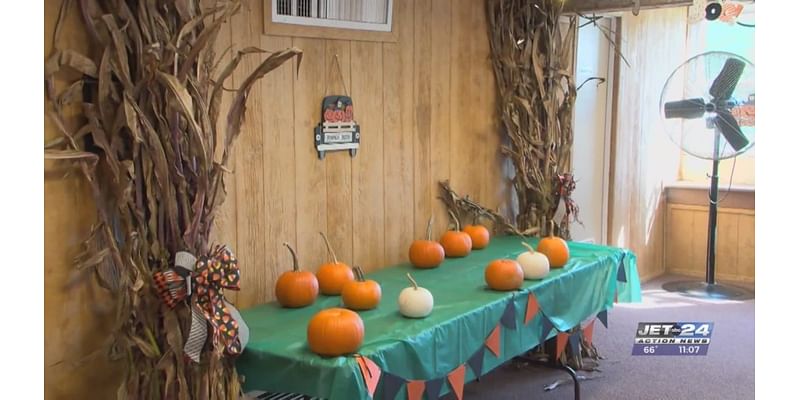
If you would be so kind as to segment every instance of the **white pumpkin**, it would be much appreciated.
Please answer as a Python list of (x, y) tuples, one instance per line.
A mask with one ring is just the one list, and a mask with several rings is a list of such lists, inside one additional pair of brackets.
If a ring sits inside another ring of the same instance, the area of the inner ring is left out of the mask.
[(399, 311), (404, 316), (410, 318), (423, 318), (428, 316), (432, 311), (434, 303), (433, 297), (430, 291), (422, 287), (419, 287), (408, 272), (407, 275), (413, 286), (403, 289), (400, 294), (398, 300)]
[(522, 244), (529, 250), (524, 252), (518, 256), (516, 260), (522, 267), (525, 279), (541, 279), (547, 276), (550, 270), (550, 266), (548, 258), (542, 253), (536, 251), (529, 245), (523, 242)]

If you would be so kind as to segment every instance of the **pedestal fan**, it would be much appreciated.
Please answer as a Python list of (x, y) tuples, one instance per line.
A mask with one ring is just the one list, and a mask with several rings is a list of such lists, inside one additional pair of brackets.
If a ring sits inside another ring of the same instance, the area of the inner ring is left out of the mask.
[(678, 67), (667, 80), (661, 94), (660, 111), (664, 128), (671, 139), (687, 154), (712, 161), (712, 171), (710, 177), (708, 234), (705, 281), (684, 281), (665, 283), (663, 289), (694, 297), (724, 299), (738, 299), (752, 297), (752, 292), (742, 288), (717, 283), (715, 275), (717, 224), (717, 210), (719, 194), (719, 164), (721, 160), (735, 157), (751, 148), (755, 141), (755, 83), (754, 64), (735, 54), (723, 52), (707, 52), (691, 58)]

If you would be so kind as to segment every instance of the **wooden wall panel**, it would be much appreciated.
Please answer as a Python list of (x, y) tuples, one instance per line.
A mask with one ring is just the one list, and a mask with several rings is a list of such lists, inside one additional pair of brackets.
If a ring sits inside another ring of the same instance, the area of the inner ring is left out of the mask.
[[(705, 277), (706, 265), (708, 217), (708, 206), (701, 206), (670, 203), (667, 208), (667, 224), (665, 228), (665, 264), (666, 272), (696, 277)], [(755, 281), (754, 210), (727, 208), (720, 208), (718, 212), (716, 265), (716, 276), (719, 280), (751, 283)]]
[[(114, 398), (121, 374), (121, 365), (108, 362), (102, 347), (112, 325), (113, 310), (108, 294), (94, 284), (84, 285), (95, 280), (92, 275), (76, 276), (72, 260), (82, 250), (81, 245), (94, 222), (93, 201), (82, 173), (65, 162), (44, 160), (44, 278), (44, 395), (46, 399), (61, 400), (84, 398), (90, 393), (92, 398)], [(80, 16), (75, 8), (67, 13), (57, 45), (62, 49), (74, 49), (86, 53), (88, 37), (82, 29)], [(44, 59), (49, 58), (53, 49), (52, 40), (61, 2), (47, 1), (44, 5)], [(75, 131), (83, 124), (76, 109), (66, 109), (65, 128)], [(44, 116), (44, 143), (61, 136), (52, 120)], [(80, 76), (73, 74), (55, 80), (56, 90), (63, 90), (66, 84)], [(52, 109), (46, 100), (44, 106), (45, 114)]]
[[(293, 45), (304, 51), (298, 77), (294, 83), (294, 146), (296, 177), (295, 182), (296, 202), (296, 239), (298, 255), (301, 264), (313, 272), (327, 258), (325, 245), (317, 232), (321, 231), (327, 232), (327, 216), (326, 163), (318, 160), (313, 138), (313, 130), (320, 120), (321, 103), (325, 87), (324, 77), (326, 72), (325, 59), (325, 41), (316, 39), (294, 38)], [(248, 277), (243, 277), (244, 283)]]
[(432, 50), (432, 0), (415, 0), (414, 5), (414, 101), (414, 178), (415, 188), (414, 211), (414, 227), (415, 237), (421, 237), (425, 234), (427, 222), (432, 212), (432, 194), (436, 189), (431, 183), (431, 131), (432, 127), (431, 86)]
[[(295, 136), (294, 129), (294, 116), (292, 112), (285, 112), (287, 104), (291, 104), (294, 98), (293, 87), (297, 60), (285, 64), (263, 78), (260, 83), (262, 98), (262, 125), (261, 130), (264, 146), (268, 150), (264, 159), (263, 179), (269, 184), (265, 188), (265, 202), (266, 234), (264, 238), (265, 258), (265, 266), (271, 273), (264, 277), (269, 282), (274, 282), (281, 273), (291, 269), (292, 261), (291, 255), (282, 245), (285, 241), (296, 247), (296, 224), (295, 161), (293, 149)], [(261, 35), (262, 48), (269, 51), (284, 49), (292, 46), (292, 38)], [(270, 287), (266, 289), (271, 297)]]
[(361, 99), (358, 108), (358, 120), (362, 132), (359, 152), (353, 161), (353, 192), (354, 206), (353, 231), (353, 264), (362, 266), (367, 271), (378, 269), (384, 266), (384, 201), (383, 170), (383, 117), (382, 44), (373, 42), (352, 42), (352, 56), (359, 61), (352, 64), (353, 78), (353, 99)]
[[(265, 137), (262, 133), (263, 119), (264, 112), (252, 112), (256, 110), (263, 110), (265, 96), (262, 95), (262, 85), (254, 85), (249, 93), (247, 106), (250, 112), (246, 113), (240, 136), (235, 146), (236, 159), (234, 176), (236, 181), (237, 237), (235, 253), (242, 262), (240, 266), (242, 275), (248, 277), (247, 284), (242, 286), (237, 298), (238, 304), (250, 304), (262, 302), (272, 294), (272, 272), (267, 263), (267, 247), (264, 241), (267, 233), (267, 220), (265, 195), (267, 183), (264, 179), (265, 159), (270, 156), (270, 149), (265, 146)], [(256, 13), (240, 12), (231, 19), (231, 39), (232, 51), (236, 52), (250, 46), (260, 46), (261, 26)], [(233, 73), (233, 84), (237, 87), (242, 84), (247, 75), (260, 64), (260, 56), (243, 57), (238, 69)], [(260, 6), (260, 2), (254, 2), (251, 6)]]
[(430, 143), (431, 153), (431, 189), (432, 213), (437, 216), (434, 222), (434, 240), (438, 239), (439, 235), (445, 231), (447, 226), (446, 207), (438, 198), (440, 194), (438, 182), (449, 178), (451, 173), (450, 157), (451, 147), (451, 75), (451, 54), (449, 50), (452, 43), (452, 3), (448, 0), (434, 0), (431, 9), (432, 19), (435, 23), (431, 33), (431, 103), (431, 139)]
[(414, 48), (407, 43), (413, 43), (414, 27), (413, 3), (404, 1), (398, 3), (398, 14), (394, 17), (398, 25), (398, 37), (403, 46), (397, 43), (383, 43), (383, 81), (384, 183), (384, 225), (385, 229), (384, 246), (386, 263), (396, 262), (407, 257), (407, 249), (395, 243), (409, 243), (415, 238), (414, 199), (414, 147), (412, 126), (413, 122), (413, 89), (410, 83), (414, 81), (413, 66)]
[[(353, 211), (354, 207), (353, 196), (353, 160), (348, 152), (330, 152), (325, 155), (327, 202), (327, 234), (332, 246), (336, 249), (337, 256), (344, 262), (353, 265)], [(325, 96), (352, 94), (351, 75), (351, 41), (326, 40), (325, 55), (324, 59), (327, 70), (325, 77)], [(355, 108), (358, 112), (355, 118), (360, 118), (364, 113), (360, 103), (355, 103)], [(365, 132), (362, 126), (362, 137)], [(338, 55), (339, 63), (335, 61)]]

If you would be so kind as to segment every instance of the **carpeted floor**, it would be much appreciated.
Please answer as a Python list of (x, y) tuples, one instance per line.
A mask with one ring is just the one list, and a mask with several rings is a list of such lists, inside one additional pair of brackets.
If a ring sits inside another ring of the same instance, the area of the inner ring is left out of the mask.
[[(643, 302), (638, 304), (617, 304), (609, 313), (609, 328), (605, 329), (602, 324), (596, 323), (594, 336), (597, 349), (606, 359), (602, 360), (599, 373), (582, 373), (596, 378), (581, 381), (581, 395), (584, 400), (630, 399), (645, 400), (680, 400), (753, 399), (755, 395), (754, 379), (754, 321), (755, 305), (754, 300), (731, 302), (706, 301), (688, 298), (662, 291), (661, 284), (682, 278), (673, 276), (659, 278), (643, 285)], [(573, 398), (573, 387), (571, 381), (550, 392), (544, 392), (544, 386), (568, 377), (565, 373), (529, 366), (520, 368), (508, 362), (492, 371), (479, 382), (471, 382), (465, 386), (464, 399), (540, 399), (557, 400)], [(666, 321), (714, 321), (714, 328), (707, 356), (631, 356), (633, 341), (638, 322), (661, 322)]]

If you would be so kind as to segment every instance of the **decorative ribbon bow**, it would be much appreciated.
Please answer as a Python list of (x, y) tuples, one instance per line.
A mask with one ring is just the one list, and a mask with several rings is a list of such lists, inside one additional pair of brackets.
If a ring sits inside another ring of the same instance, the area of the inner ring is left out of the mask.
[(159, 296), (169, 308), (173, 308), (180, 302), (187, 298), (191, 299), (192, 321), (189, 335), (183, 350), (194, 362), (199, 362), (201, 352), (207, 337), (207, 324), (210, 324), (213, 332), (213, 344), (222, 343), (227, 353), (233, 355), (241, 354), (242, 346), (239, 336), (239, 325), (229, 309), (236, 309), (224, 299), (222, 289), (239, 290), (240, 274), (236, 258), (226, 246), (216, 246), (207, 254), (198, 259), (188, 252), (177, 252), (175, 259), (176, 268), (154, 273), (154, 278)]
[(572, 193), (576, 187), (576, 183), (574, 177), (571, 173), (566, 173), (557, 176), (557, 196), (564, 201), (565, 209), (565, 213), (563, 223), (567, 223), (571, 215), (576, 222), (580, 222), (578, 215), (579, 209), (576, 203), (571, 197)]

